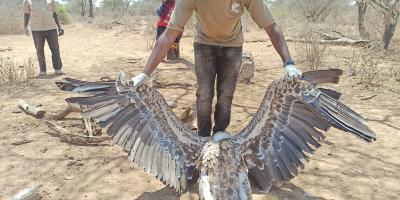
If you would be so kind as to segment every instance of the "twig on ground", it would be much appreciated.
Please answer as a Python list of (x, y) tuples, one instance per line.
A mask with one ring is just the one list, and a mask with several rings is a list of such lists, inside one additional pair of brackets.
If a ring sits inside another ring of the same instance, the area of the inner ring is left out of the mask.
[(28, 140), (24, 139), (16, 142), (11, 143), (11, 145), (17, 146), (30, 143), (34, 141), (32, 140)]
[(373, 95), (368, 97), (362, 98), (359, 100), (368, 100), (373, 98), (377, 96), (376, 94)]

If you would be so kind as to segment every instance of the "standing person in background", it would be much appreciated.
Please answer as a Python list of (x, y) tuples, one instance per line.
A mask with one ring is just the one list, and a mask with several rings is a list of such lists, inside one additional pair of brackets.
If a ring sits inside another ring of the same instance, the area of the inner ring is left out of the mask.
[[(157, 11), (157, 16), (158, 14), (159, 18), (157, 22), (157, 36), (156, 38), (157, 40), (166, 29), (175, 6), (175, 0), (162, 0), (162, 3), (160, 7)], [(180, 55), (179, 54), (179, 49), (180, 35), (175, 41), (175, 42), (170, 49), (167, 55), (167, 59), (170, 60), (175, 60), (179, 59)]]
[[(281, 58), (286, 77), (297, 77), (301, 76), (301, 72), (297, 68), (290, 54), (286, 41), (280, 28), (276, 23), (265, 4), (264, 0), (176, 0), (175, 9), (168, 24), (167, 28), (157, 41), (143, 72), (133, 78), (134, 87), (138, 87), (145, 82), (163, 59), (174, 42), (182, 33), (185, 25), (194, 12), (196, 19), (194, 50), (195, 70), (197, 82), (196, 101), (198, 135), (205, 137), (209, 137), (214, 133), (225, 131), (230, 122), (232, 102), (242, 61), (242, 52), (244, 40), (243, 35), (241, 18), (246, 9), (257, 25), (265, 31), (265, 35), (269, 37), (274, 48)], [(217, 101), (215, 106), (214, 121), (214, 127), (212, 127), (212, 106), (216, 90)]]
[(29, 36), (28, 23), (30, 22), (32, 33), (33, 38), (36, 50), (38, 60), (40, 68), (39, 78), (45, 78), (47, 74), (45, 56), (44, 52), (44, 48), (45, 40), (47, 40), (48, 45), (52, 53), (52, 61), (54, 70), (56, 75), (62, 75), (62, 64), (59, 47), (58, 36), (61, 36), (65, 33), (59, 22), (56, 11), (56, 5), (54, 0), (24, 0), (23, 6), (24, 16), (24, 30), (26, 35)]

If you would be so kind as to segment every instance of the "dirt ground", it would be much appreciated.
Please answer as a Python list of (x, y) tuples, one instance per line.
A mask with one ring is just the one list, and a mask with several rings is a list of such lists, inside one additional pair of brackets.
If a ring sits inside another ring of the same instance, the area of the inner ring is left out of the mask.
[[(71, 77), (89, 80), (99, 80), (100, 76), (109, 75), (115, 78), (121, 69), (125, 70), (130, 77), (140, 72), (150, 52), (148, 48), (149, 39), (139, 34), (121, 33), (118, 29), (100, 30), (85, 24), (76, 24), (65, 26), (66, 35), (60, 38), (61, 51), (65, 75), (42, 80), (35, 80), (34, 85), (27, 87), (18, 87), (10, 90), (5, 86), (0, 86), (0, 199), (8, 199), (17, 192), (36, 183), (42, 185), (41, 192), (43, 199), (138, 199), (142, 200), (159, 199), (196, 199), (196, 189), (180, 197), (153, 177), (146, 174), (134, 164), (130, 162), (118, 146), (111, 145), (97, 146), (78, 146), (63, 142), (49, 133), (49, 128), (41, 121), (17, 112), (17, 99), (23, 99), (34, 105), (40, 104), (50, 112), (60, 111), (65, 105), (64, 99), (73, 95), (59, 91), (54, 82), (64, 77)], [(371, 90), (356, 84), (354, 80), (345, 76), (336, 88), (343, 93), (343, 101), (368, 119), (369, 125), (377, 134), (377, 141), (369, 144), (339, 130), (330, 130), (325, 141), (312, 157), (305, 169), (295, 179), (279, 188), (273, 188), (269, 194), (254, 194), (255, 200), (314, 199), (328, 200), (333, 199), (400, 199), (400, 101), (399, 82), (391, 87), (398, 90), (379, 89)], [(258, 107), (269, 82), (283, 75), (283, 71), (280, 60), (269, 41), (258, 41), (265, 36), (257, 32), (246, 35), (245, 51), (253, 54), (255, 60), (256, 72), (252, 84), (238, 86), (235, 98), (230, 131), (235, 132), (244, 127)], [(192, 36), (182, 40), (182, 61), (174, 64), (163, 63), (160, 67), (160, 82), (171, 86), (161, 89), (167, 100), (176, 99), (179, 106), (173, 110), (177, 113), (183, 112), (182, 108), (193, 103), (195, 94), (195, 77), (191, 70), (193, 63)], [(0, 36), (0, 48), (11, 47), (12, 51), (0, 52), (1, 56), (21, 60), (35, 56), (32, 38), (20, 35)], [(330, 66), (343, 66), (344, 62), (357, 47), (333, 47), (329, 62)], [(56, 122), (68, 129), (80, 122), (76, 114), (65, 120)], [(50, 52), (46, 49), (48, 72), (52, 73)], [(24, 139), (33, 141), (22, 145), (11, 145)], [(376, 95), (369, 99), (362, 99)], [(289, 47), (294, 48), (291, 42)]]

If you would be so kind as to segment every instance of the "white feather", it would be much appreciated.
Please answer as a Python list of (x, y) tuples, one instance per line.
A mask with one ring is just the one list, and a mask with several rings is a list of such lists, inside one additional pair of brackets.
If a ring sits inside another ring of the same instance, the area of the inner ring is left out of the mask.
[(200, 192), (203, 194), (199, 194), (204, 197), (204, 200), (214, 200), (214, 198), (212, 197), (210, 184), (209, 183), (208, 177), (206, 173), (207, 172), (202, 171), (201, 173), (199, 185), (200, 185)]

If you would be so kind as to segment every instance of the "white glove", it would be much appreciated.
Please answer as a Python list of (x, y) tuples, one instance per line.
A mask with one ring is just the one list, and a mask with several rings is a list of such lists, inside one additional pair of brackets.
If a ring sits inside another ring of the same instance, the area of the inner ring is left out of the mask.
[(136, 76), (131, 79), (132, 80), (134, 85), (133, 84), (134, 88), (140, 87), (139, 86), (141, 85), (150, 78), (144, 73), (140, 73), (140, 74)]
[(291, 64), (287, 65), (285, 67), (285, 77), (289, 78), (294, 77), (298, 77), (302, 76), (302, 74), (295, 65)]
[(26, 36), (30, 36), (30, 33), (28, 28), (26, 27), (24, 27), (24, 33)]

